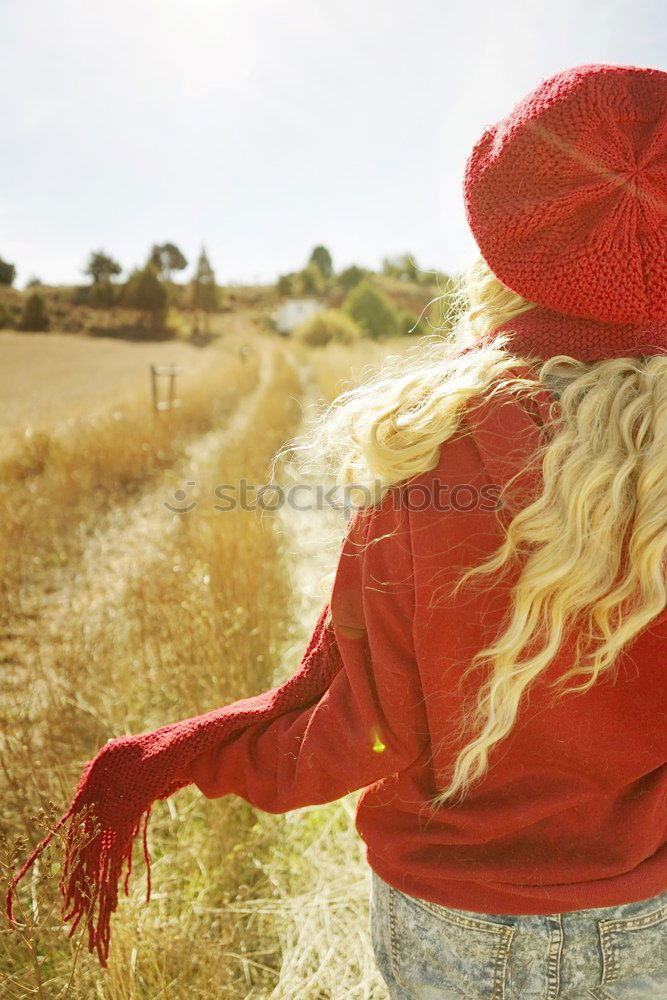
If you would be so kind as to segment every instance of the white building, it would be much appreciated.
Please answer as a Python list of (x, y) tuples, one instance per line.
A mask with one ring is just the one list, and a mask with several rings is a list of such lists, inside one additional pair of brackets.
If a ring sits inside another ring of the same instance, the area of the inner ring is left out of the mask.
[(318, 312), (322, 311), (326, 307), (315, 298), (303, 298), (301, 299), (288, 299), (273, 311), (271, 317), (274, 322), (279, 333), (286, 334)]

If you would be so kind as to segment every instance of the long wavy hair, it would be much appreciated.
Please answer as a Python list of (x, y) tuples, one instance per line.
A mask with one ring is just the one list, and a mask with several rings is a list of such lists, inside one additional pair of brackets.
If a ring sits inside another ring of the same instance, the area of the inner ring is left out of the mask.
[[(339, 395), (313, 422), (308, 432), (289, 442), (292, 451), (306, 450), (324, 461), (339, 487), (364, 494), (358, 509), (372, 509), (392, 489), (437, 466), (442, 443), (456, 431), (465, 405), (507, 388), (530, 397), (557, 368), (567, 367), (568, 383), (549, 412), (544, 444), (534, 453), (544, 481), (543, 494), (519, 511), (504, 529), (504, 539), (492, 557), (464, 572), (450, 593), (454, 594), (476, 574), (501, 574), (519, 561), (522, 570), (513, 588), (506, 623), (493, 642), (477, 652), (463, 675), (487, 665), (487, 678), (478, 688), (476, 704), (465, 711), (460, 732), (470, 736), (454, 762), (451, 782), (431, 801), (433, 808), (465, 798), (471, 785), (487, 772), (489, 751), (512, 731), (523, 694), (553, 660), (565, 639), (577, 638), (574, 667), (556, 681), (557, 696), (587, 691), (616, 663), (621, 652), (666, 606), (665, 555), (667, 544), (667, 357), (658, 355), (583, 362), (566, 355), (525, 359), (511, 353), (507, 334), (484, 344), (484, 335), (535, 305), (501, 284), (478, 253), (467, 261), (447, 297), (442, 326), (418, 340), (407, 353), (387, 357), (379, 370)], [(518, 363), (535, 372), (535, 378), (517, 377), (510, 372)], [(583, 675), (581, 685), (563, 690), (568, 678)]]

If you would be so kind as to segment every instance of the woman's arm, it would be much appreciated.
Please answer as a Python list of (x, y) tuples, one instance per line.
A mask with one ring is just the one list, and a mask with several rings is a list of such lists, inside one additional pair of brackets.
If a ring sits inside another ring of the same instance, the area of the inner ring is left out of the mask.
[(395, 489), (371, 513), (358, 512), (352, 517), (340, 555), (330, 601), (332, 624), (327, 631), (328, 641), (335, 645), (343, 665), (317, 703), (267, 721), (248, 725), (219, 746), (198, 756), (188, 767), (187, 775), (209, 799), (233, 793), (266, 812), (279, 813), (310, 804), (332, 801), (408, 767), (428, 745), (428, 731), (412, 635), (414, 592), (408, 517), (401, 492)]

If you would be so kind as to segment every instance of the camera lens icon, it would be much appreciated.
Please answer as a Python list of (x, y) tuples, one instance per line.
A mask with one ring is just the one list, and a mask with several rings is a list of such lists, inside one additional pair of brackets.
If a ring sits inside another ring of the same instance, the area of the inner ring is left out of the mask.
[[(178, 488), (173, 495), (173, 499), (176, 505), (167, 501), (164, 502), (164, 506), (170, 511), (174, 513), (182, 514), (190, 512), (197, 506), (197, 502), (193, 500), (189, 503), (186, 503), (188, 496), (186, 489)], [(195, 481), (186, 482), (186, 486), (191, 487), (197, 485)]]

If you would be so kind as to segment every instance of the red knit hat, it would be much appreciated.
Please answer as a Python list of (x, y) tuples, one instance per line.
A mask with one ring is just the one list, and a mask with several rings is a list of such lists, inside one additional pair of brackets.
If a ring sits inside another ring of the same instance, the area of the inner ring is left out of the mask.
[(519, 102), (505, 118), (484, 130), (466, 162), (463, 189), (468, 222), (487, 265), (506, 286), (537, 306), (496, 328), (485, 340), (494, 339), (500, 332), (512, 334), (510, 347), (516, 355), (543, 358), (564, 353), (582, 360), (667, 353), (667, 72), (656, 69), (606, 64), (587, 64), (568, 69), (546, 79)]

